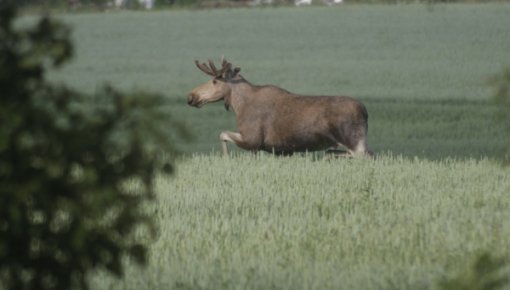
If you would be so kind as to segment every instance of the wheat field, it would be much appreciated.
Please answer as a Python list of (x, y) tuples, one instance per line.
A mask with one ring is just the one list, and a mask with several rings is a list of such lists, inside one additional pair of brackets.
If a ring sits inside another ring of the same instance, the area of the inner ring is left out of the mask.
[(161, 177), (157, 182), (158, 199), (154, 209), (160, 228), (159, 237), (151, 247), (151, 261), (146, 269), (129, 266), (125, 278), (120, 282), (101, 275), (94, 280), (104, 289), (431, 289), (443, 278), (456, 273), (482, 251), (489, 251), (497, 255), (509, 255), (510, 217), (510, 178), (508, 170), (489, 160), (457, 160), (431, 161), (382, 155), (376, 160), (346, 159), (331, 159), (310, 155), (281, 158), (263, 154), (257, 155), (241, 154), (230, 158), (214, 155), (197, 155), (179, 163), (176, 178)]

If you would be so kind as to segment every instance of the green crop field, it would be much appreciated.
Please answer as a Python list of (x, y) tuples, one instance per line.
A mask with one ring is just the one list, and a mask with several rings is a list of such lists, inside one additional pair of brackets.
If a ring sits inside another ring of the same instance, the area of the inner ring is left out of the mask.
[(488, 160), (444, 161), (411, 160), (388, 156), (374, 160), (317, 160), (311, 156), (276, 158), (266, 155), (243, 155), (230, 159), (208, 155), (200, 155), (179, 163), (177, 178), (158, 180), (158, 200), (155, 212), (160, 225), (160, 236), (151, 249), (151, 259), (148, 268), (129, 267), (124, 281), (113, 280), (103, 275), (94, 278), (97, 288), (110, 289), (430, 289), (439, 281), (464, 269), (480, 251), (489, 251), (496, 255), (509, 255), (510, 217), (510, 178), (508, 171)]
[[(505, 127), (497, 122), (498, 107), (490, 102), (491, 89), (487, 84), (491, 77), (510, 65), (510, 4), (486, 4), (420, 5), (342, 5), (338, 7), (276, 8), (139, 12), (109, 12), (58, 16), (73, 27), (77, 55), (73, 63), (50, 77), (87, 91), (94, 91), (105, 82), (127, 90), (146, 90), (164, 95), (168, 101), (163, 108), (187, 125), (194, 138), (191, 142), (175, 141), (186, 155), (178, 160), (176, 177), (159, 179), (157, 183), (158, 202), (148, 208), (155, 212), (160, 228), (159, 238), (152, 245), (149, 266), (142, 269), (128, 265), (125, 278), (120, 282), (101, 273), (92, 277), (94, 289), (434, 289), (439, 281), (463, 270), (481, 250), (510, 258), (510, 172), (498, 163), (510, 145)], [(221, 55), (242, 68), (242, 75), (255, 84), (276, 84), (296, 93), (353, 96), (363, 101), (369, 110), (369, 145), (379, 155), (376, 160), (330, 159), (318, 153), (279, 159), (268, 154), (253, 154), (236, 150), (231, 158), (220, 157), (218, 135), (223, 129), (235, 130), (234, 116), (219, 103), (197, 109), (186, 106), (186, 95), (192, 88), (209, 79), (192, 64), (195, 59), (219, 59)]]

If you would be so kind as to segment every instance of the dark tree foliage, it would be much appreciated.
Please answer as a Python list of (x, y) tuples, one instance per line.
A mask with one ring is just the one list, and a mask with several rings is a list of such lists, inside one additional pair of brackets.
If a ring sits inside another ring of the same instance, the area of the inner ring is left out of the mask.
[(0, 10), (0, 289), (87, 289), (86, 273), (93, 269), (105, 270), (117, 276), (122, 276), (122, 257), (130, 257), (139, 264), (145, 264), (147, 257), (147, 243), (154, 239), (155, 227), (147, 206), (154, 199), (153, 181), (160, 168), (169, 173), (171, 166), (165, 163), (172, 154), (168, 141), (168, 132), (173, 130), (173, 136), (181, 136), (185, 131), (158, 109), (163, 99), (158, 96), (142, 94), (123, 94), (108, 87), (93, 95), (85, 95), (64, 86), (51, 85), (45, 78), (45, 70), (60, 67), (70, 59), (73, 49), (69, 39), (70, 31), (64, 26), (48, 18), (41, 19), (33, 28), (15, 29), (16, 10), (8, 5), (1, 5)]

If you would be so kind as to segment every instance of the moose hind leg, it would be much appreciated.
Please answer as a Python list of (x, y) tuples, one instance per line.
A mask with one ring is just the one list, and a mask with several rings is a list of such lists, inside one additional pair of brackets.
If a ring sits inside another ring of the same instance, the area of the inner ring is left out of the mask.
[(349, 156), (351, 155), (350, 150), (347, 149), (347, 147), (340, 143), (337, 143), (336, 146), (331, 146), (330, 148), (326, 149), (325, 153), (334, 157), (344, 157)]
[(369, 157), (374, 158), (374, 153), (368, 148), (367, 143), (365, 138), (361, 138), (352, 149), (349, 149), (349, 153), (354, 156), (358, 156)]
[(352, 156), (361, 157), (371, 157), (373, 154), (368, 147), (366, 138), (367, 134), (367, 125), (363, 126), (354, 126), (349, 128), (343, 131), (344, 134), (339, 134), (338, 143), (344, 145), (347, 149), (348, 154)]
[(223, 154), (226, 156), (228, 155), (227, 142), (232, 142), (236, 144), (237, 146), (241, 147), (241, 144), (243, 141), (242, 135), (240, 133), (228, 131), (222, 131), (219, 137), (222, 147)]

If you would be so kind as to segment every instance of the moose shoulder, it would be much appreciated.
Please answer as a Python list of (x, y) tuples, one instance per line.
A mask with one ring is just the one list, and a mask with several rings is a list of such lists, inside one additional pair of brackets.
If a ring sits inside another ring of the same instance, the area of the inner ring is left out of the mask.
[(223, 131), (220, 135), (223, 153), (228, 154), (226, 142), (232, 142), (244, 149), (253, 151), (262, 150), (279, 154), (290, 154), (298, 152), (324, 150), (344, 146), (350, 155), (372, 155), (366, 144), (368, 125), (368, 115), (365, 106), (360, 102), (350, 97), (338, 96), (305, 96), (294, 94), (276, 86), (269, 85), (261, 86), (253, 85), (241, 76), (239, 67), (233, 68), (232, 64), (222, 59), (221, 68), (217, 69), (211, 60), (208, 64), (195, 61), (197, 67), (205, 73), (211, 76), (211, 80), (193, 89), (188, 96), (188, 104), (199, 108), (207, 103), (219, 101), (223, 99), (227, 110), (232, 109), (236, 116), (237, 125), (239, 132)]

